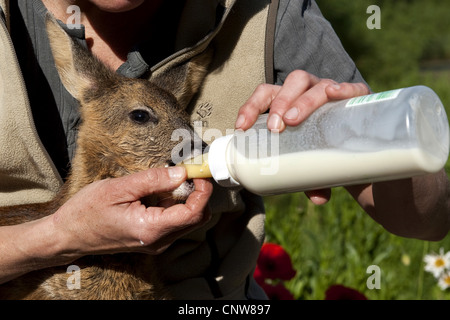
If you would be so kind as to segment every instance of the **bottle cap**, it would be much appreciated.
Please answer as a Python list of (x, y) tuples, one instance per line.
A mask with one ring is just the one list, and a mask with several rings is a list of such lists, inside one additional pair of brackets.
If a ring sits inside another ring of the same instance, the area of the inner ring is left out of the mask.
[(233, 135), (228, 135), (221, 137), (214, 140), (209, 147), (208, 158), (209, 165), (211, 173), (215, 181), (221, 186), (226, 187), (230, 187), (239, 186), (240, 184), (232, 177), (228, 167), (227, 155), (226, 151), (229, 143), (233, 137)]

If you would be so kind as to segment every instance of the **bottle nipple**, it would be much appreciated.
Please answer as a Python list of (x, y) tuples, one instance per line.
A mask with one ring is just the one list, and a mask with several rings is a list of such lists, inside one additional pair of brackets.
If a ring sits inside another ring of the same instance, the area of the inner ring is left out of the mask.
[(182, 166), (186, 169), (187, 173), (187, 179), (200, 178), (211, 178), (212, 176), (209, 166), (208, 161), (208, 153), (205, 153), (192, 158), (188, 159), (177, 165)]

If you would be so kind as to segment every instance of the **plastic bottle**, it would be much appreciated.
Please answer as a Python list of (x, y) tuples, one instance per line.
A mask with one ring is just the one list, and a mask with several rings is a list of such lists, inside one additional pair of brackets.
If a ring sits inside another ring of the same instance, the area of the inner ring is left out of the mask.
[(326, 104), (317, 110), (306, 120), (296, 127), (288, 127), (281, 133), (270, 132), (266, 127), (267, 114), (261, 115), (252, 128), (246, 131), (238, 130), (233, 134), (218, 138), (212, 142), (202, 159), (196, 158), (190, 163), (185, 163), (189, 177), (213, 177), (220, 186), (231, 187), (240, 185), (257, 194), (268, 195), (397, 179), (411, 177), (417, 175), (436, 172), (443, 168), (449, 156), (449, 126), (444, 107), (439, 98), (430, 88), (423, 86), (407, 88), (389, 91)]

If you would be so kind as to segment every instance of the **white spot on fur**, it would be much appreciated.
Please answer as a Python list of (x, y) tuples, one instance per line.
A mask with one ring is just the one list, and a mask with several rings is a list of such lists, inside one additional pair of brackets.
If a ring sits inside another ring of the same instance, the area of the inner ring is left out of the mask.
[(176, 189), (172, 192), (172, 195), (173, 199), (178, 200), (186, 200), (190, 194), (194, 191), (194, 184), (191, 182), (185, 181)]

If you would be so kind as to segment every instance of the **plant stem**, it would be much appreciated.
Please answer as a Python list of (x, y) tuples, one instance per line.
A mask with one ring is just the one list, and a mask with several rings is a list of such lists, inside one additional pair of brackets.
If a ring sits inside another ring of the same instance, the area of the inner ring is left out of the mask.
[(424, 259), (423, 259), (428, 252), (429, 248), (429, 243), (428, 241), (424, 241), (423, 246), (423, 250), (421, 262), (419, 272), (417, 290), (417, 300), (421, 300), (423, 292), (424, 271)]

